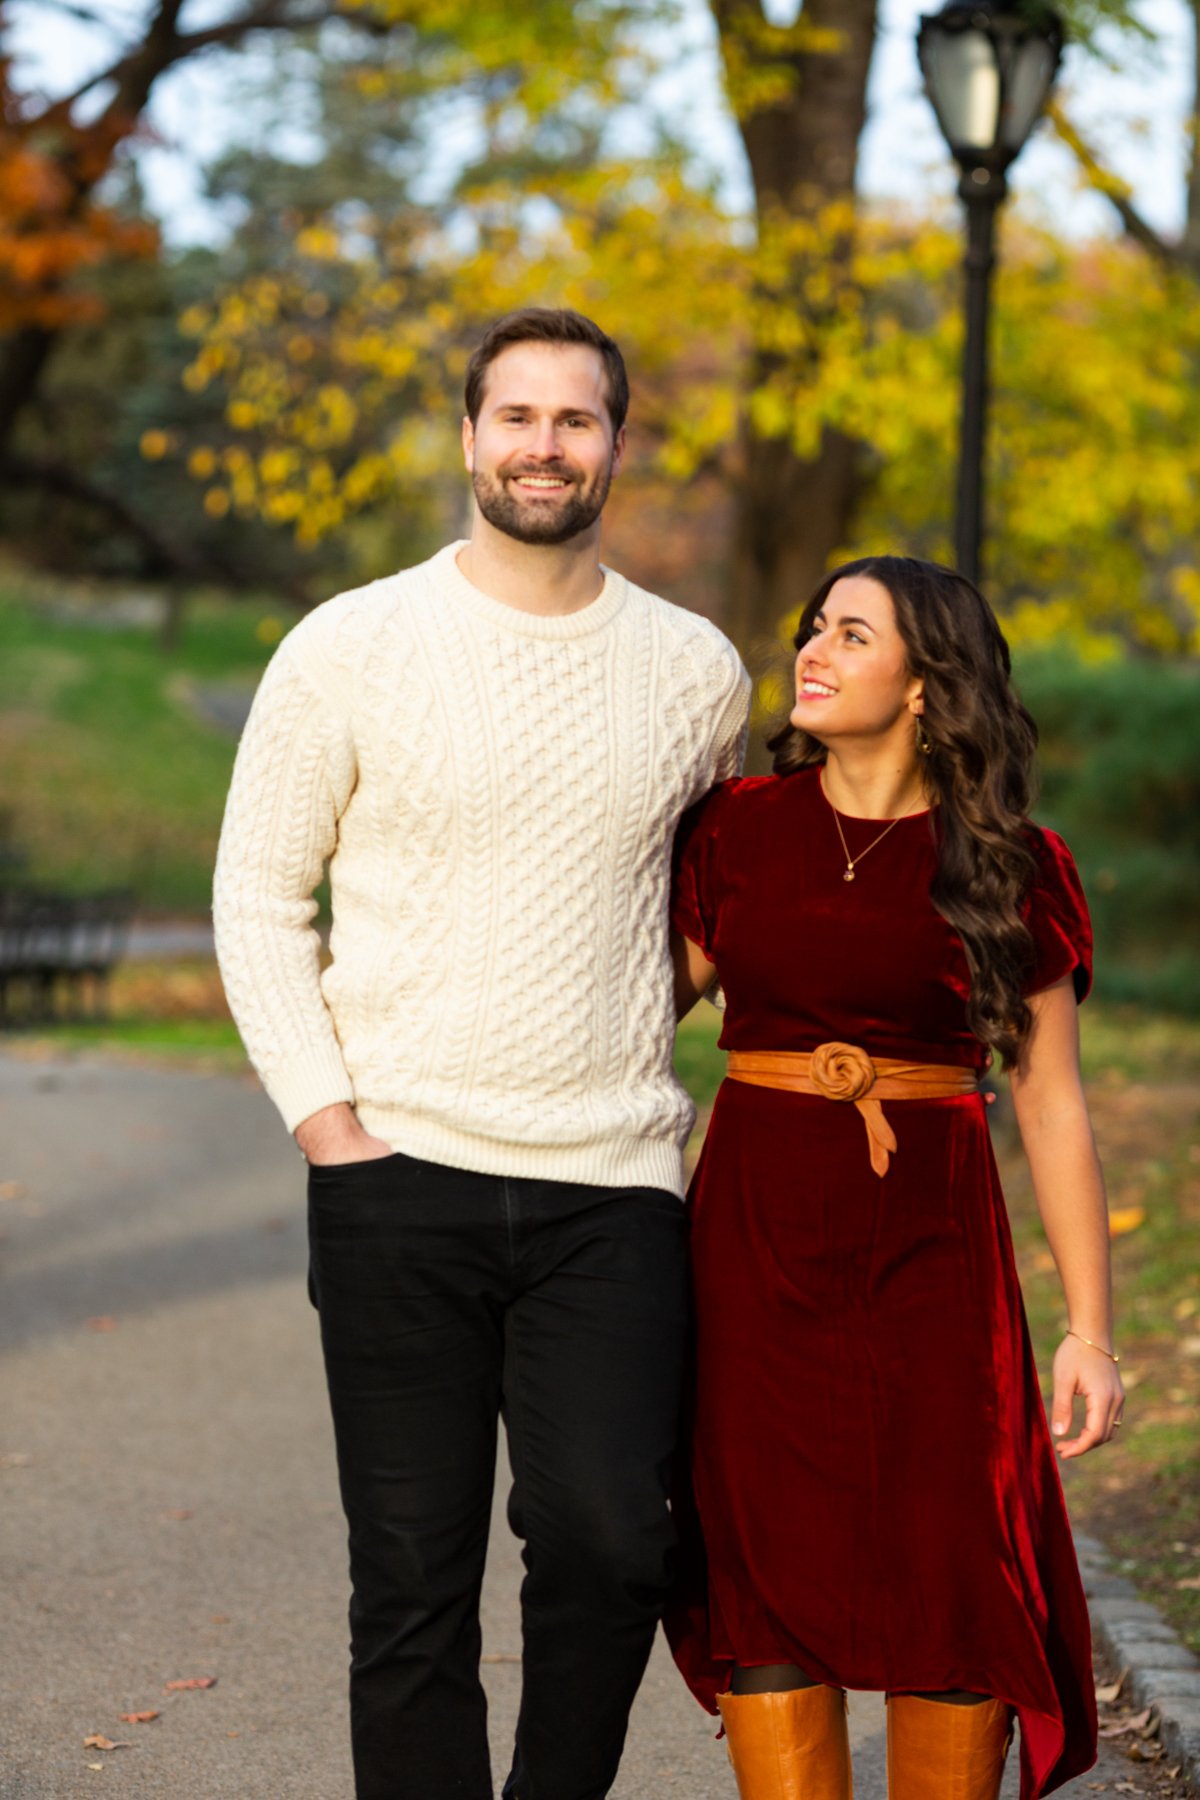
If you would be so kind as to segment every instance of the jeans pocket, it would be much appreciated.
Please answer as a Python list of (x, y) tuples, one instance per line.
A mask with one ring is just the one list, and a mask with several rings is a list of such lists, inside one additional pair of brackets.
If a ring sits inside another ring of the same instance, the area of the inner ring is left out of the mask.
[(360, 1172), (378, 1171), (388, 1169), (398, 1161), (407, 1160), (401, 1152), (393, 1152), (384, 1157), (362, 1158), (347, 1163), (327, 1164), (308, 1164), (308, 1177), (311, 1186), (315, 1180), (319, 1187), (353, 1178)]

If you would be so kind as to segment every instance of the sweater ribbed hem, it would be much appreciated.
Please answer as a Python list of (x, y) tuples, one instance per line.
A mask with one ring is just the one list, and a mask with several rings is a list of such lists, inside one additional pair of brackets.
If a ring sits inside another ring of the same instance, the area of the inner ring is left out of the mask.
[(567, 1182), (604, 1187), (651, 1187), (683, 1197), (685, 1191), (681, 1150), (673, 1140), (649, 1137), (623, 1137), (576, 1145), (545, 1145), (521, 1144), (479, 1137), (393, 1108), (382, 1108), (360, 1103), (355, 1111), (365, 1130), (408, 1156), (482, 1174)]
[(354, 1101), (353, 1086), (338, 1049), (318, 1047), (267, 1073), (260, 1072), (267, 1091), (282, 1115), (289, 1132), (314, 1113), (331, 1105)]

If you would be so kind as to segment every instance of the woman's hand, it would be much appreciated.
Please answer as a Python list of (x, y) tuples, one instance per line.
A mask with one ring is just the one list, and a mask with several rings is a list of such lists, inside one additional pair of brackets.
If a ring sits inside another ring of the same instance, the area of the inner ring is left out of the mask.
[[(1125, 1399), (1117, 1365), (1105, 1353), (1112, 1341), (1109, 1233), (1103, 1181), (1090, 1124), (1079, 1066), (1077, 1009), (1072, 982), (1066, 978), (1031, 998), (1033, 1026), (1011, 1084), (1016, 1115), (1030, 1165), (1038, 1207), (1062, 1282), (1068, 1318), (1082, 1326), (1082, 1338), (1067, 1334), (1055, 1355), (1051, 1427), (1058, 1455), (1066, 1461), (1110, 1439)], [(1077, 1395), (1085, 1402), (1085, 1420), (1079, 1434), (1068, 1439)]]
[[(1110, 1440), (1122, 1414), (1125, 1395), (1117, 1365), (1100, 1350), (1091, 1347), (1072, 1335), (1063, 1338), (1054, 1359), (1051, 1428), (1057, 1454), (1064, 1460), (1079, 1456), (1091, 1449)], [(1065, 1439), (1071, 1427), (1076, 1395), (1085, 1401), (1085, 1418), (1083, 1428), (1075, 1438)]]

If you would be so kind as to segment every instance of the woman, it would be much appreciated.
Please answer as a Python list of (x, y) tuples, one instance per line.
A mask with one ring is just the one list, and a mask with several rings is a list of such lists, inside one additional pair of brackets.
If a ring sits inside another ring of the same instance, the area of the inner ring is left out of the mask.
[[(776, 775), (721, 784), (690, 816), (680, 841), (673, 909), (680, 1010), (719, 978), (727, 1002), (722, 1042), (731, 1058), (690, 1195), (697, 1331), (692, 1484), (708, 1579), (680, 1597), (668, 1624), (678, 1663), (699, 1699), (721, 1713), (742, 1800), (845, 1800), (851, 1793), (843, 1688), (886, 1691), (890, 1800), (995, 1800), (1015, 1712), (1021, 1724), (1022, 1800), (1046, 1794), (1094, 1761), (1096, 1731), (1087, 1616), (1055, 1464), (1106, 1441), (1120, 1421), (1122, 1391), (1113, 1350), (1105, 1199), (1079, 1075), (1076, 1005), (1090, 986), (1090, 925), (1067, 847), (1028, 821), (1036, 730), (1010, 686), (1008, 649), (987, 604), (966, 580), (928, 563), (882, 556), (845, 565), (823, 583), (801, 616), (791, 725), (773, 739)], [(1051, 1439), (1043, 1413), (978, 1079), (991, 1060), (1006, 1067), (1043, 1222), (1063, 1282), (1069, 1329), (1055, 1355)], [(1087, 1415), (1071, 1436), (1076, 1399)]]

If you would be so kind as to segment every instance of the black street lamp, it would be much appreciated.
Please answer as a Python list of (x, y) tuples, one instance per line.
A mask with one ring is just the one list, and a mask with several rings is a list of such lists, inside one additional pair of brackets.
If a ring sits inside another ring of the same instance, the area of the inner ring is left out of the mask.
[(1006, 173), (1042, 114), (1057, 74), (1065, 34), (1057, 14), (1035, 0), (949, 0), (940, 13), (921, 17), (916, 47), (927, 93), (946, 141), (962, 172), (958, 191), (967, 208), (968, 239), (965, 261), (966, 323), (963, 368), (963, 396), (955, 534), (957, 569), (974, 582), (979, 578), (983, 496), (983, 460), (988, 392), (988, 326), (996, 212), (1007, 191)]

